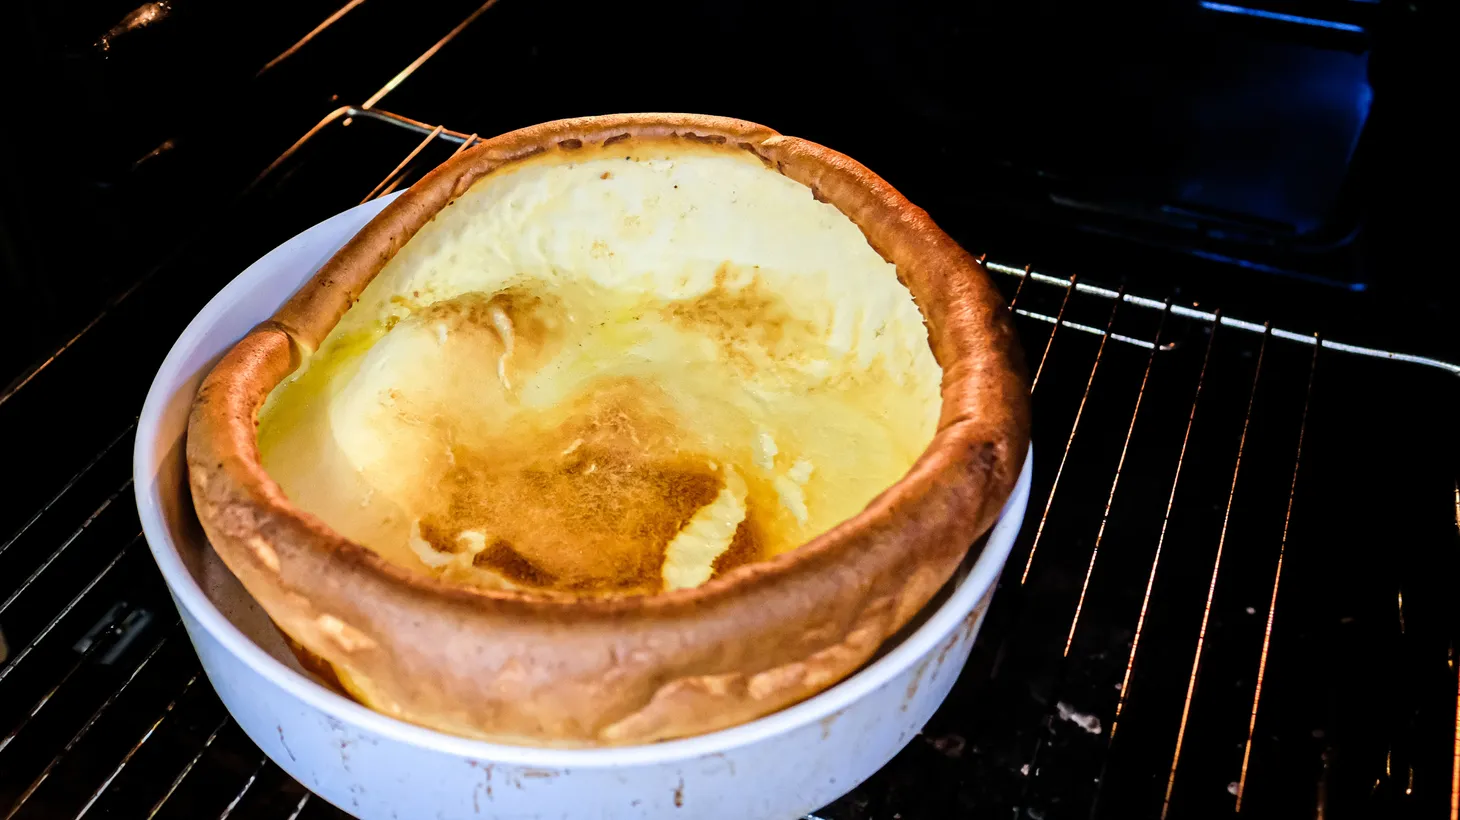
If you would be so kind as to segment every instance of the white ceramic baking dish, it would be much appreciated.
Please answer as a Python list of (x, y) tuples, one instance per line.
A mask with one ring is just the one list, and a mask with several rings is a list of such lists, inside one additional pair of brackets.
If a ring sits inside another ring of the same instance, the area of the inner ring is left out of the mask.
[(291, 239), (252, 265), (214, 297), (177, 340), (153, 382), (139, 420), (134, 457), (136, 499), (147, 540), (209, 679), (239, 726), (280, 767), (331, 803), (362, 818), (571, 817), (785, 818), (799, 816), (841, 796), (876, 771), (913, 738), (946, 696), (965, 661), (1026, 510), (1031, 458), (982, 551), (872, 663), (828, 691), (776, 714), (717, 733), (647, 746), (594, 750), (556, 750), (498, 745), (455, 737), (386, 717), (326, 689), (299, 666), (266, 616), (211, 550), (195, 517), (185, 477), (184, 440), (189, 409), (198, 383), (224, 351), (276, 308), (389, 201), (388, 197), (348, 210)]

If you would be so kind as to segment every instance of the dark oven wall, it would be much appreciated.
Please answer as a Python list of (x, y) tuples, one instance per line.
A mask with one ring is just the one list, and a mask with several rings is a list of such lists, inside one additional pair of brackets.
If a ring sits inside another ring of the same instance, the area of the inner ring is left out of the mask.
[[(556, 117), (629, 110), (693, 110), (754, 119), (846, 151), (887, 177), (975, 252), (1061, 274), (1073, 272), (1242, 311), (1352, 340), (1445, 354), (1456, 345), (1435, 328), (1455, 293), (1450, 276), (1428, 262), (1444, 233), (1421, 183), (1441, 161), (1430, 86), (1446, 50), (1438, 47), (1440, 4), (1387, 2), (1228, 4), (1187, 2), (1114, 9), (1073, 2), (951, 4), (921, 0), (892, 3), (543, 3), (503, 0), (388, 95), (380, 107), (487, 135)], [(97, 3), (26, 4), (13, 10), (4, 35), (15, 97), (0, 127), (5, 155), (0, 251), (5, 297), (19, 306), (0, 357), (0, 384), (23, 374), (220, 211), (270, 160), (336, 105), (363, 103), (413, 59), (482, 5), (480, 0), (250, 3), (186, 0)], [(340, 15), (291, 54), (288, 49), (334, 15)]]

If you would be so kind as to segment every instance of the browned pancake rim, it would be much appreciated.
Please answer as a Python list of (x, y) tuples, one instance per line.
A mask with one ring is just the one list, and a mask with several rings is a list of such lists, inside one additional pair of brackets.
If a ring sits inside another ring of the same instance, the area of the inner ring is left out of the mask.
[[(949, 579), (973, 542), (991, 526), (1017, 479), (1029, 441), (1028, 379), (1009, 313), (983, 267), (879, 176), (836, 151), (741, 120), (681, 114), (633, 114), (562, 120), (515, 131), (481, 143), (445, 162), (382, 210), (275, 313), (232, 348), (206, 378), (194, 402), (187, 443), (190, 482), (199, 519), (222, 559), (291, 639), (334, 666), (351, 694), (384, 713), (455, 734), (534, 745), (577, 746), (641, 743), (701, 733), (753, 719), (814, 694), (854, 671)], [(691, 142), (724, 151), (747, 151), (842, 211), (895, 268), (922, 311), (934, 355), (944, 372), (937, 435), (904, 478), (871, 501), (862, 512), (794, 551), (721, 574), (699, 587), (652, 595), (587, 598), (462, 587), (396, 566), (293, 506), (261, 465), (256, 438), (257, 413), (268, 393), (317, 347), (377, 273), (426, 222), (483, 176), (532, 155), (622, 143)], [(893, 131), (885, 137), (919, 151), (917, 136)]]

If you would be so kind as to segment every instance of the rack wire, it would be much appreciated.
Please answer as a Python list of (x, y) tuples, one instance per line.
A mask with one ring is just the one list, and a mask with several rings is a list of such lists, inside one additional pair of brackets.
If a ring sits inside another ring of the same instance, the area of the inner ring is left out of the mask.
[[(1032, 364), (1040, 458), (1031, 512), (965, 676), (922, 736), (874, 778), (815, 817), (939, 816), (940, 807), (1019, 811), (1025, 816), (1168, 817), (1320, 811), (1339, 796), (1404, 815), (1460, 817), (1460, 680), (1456, 676), (1456, 628), (1444, 578), (1456, 576), (1460, 499), (1448, 429), (1433, 414), (1413, 421), (1435, 445), (1424, 467), (1394, 478), (1416, 497), (1399, 512), (1424, 521), (1404, 530), (1403, 560), (1364, 579), (1324, 562), (1318, 544), (1337, 533), (1322, 495), (1361, 475), (1340, 475), (1346, 426), (1362, 422), (1342, 404), (1356, 382), (1453, 408), (1460, 365), (1420, 356), (1355, 346), (1101, 285), (984, 260), (1005, 288)], [(0, 665), (0, 804), (4, 819), (39, 816), (318, 817), (341, 815), (270, 763), (227, 718), (183, 640), (164, 589), (140, 546), (126, 461), (135, 421), (122, 429), (0, 546), (0, 624), (10, 643)], [(389, 85), (368, 104), (334, 110), (258, 175), (250, 192), (273, 185), (320, 135), (351, 121), (368, 121), (422, 137), (361, 200), (381, 197), (414, 179), (443, 146), (465, 151), (478, 137), (375, 108)], [(1306, 645), (1362, 621), (1361, 662), (1395, 667), (1355, 693), (1322, 677), (1340, 667), (1303, 668), (1322, 651)], [(1368, 718), (1297, 709), (1297, 699), (1322, 695), (1345, 708), (1378, 691), (1387, 697)], [(1351, 609), (1318, 596), (1325, 582), (1362, 591)], [(31, 374), (3, 399), (45, 402)], [(60, 361), (96, 323), (46, 361)], [(1398, 463), (1370, 452), (1374, 466)]]

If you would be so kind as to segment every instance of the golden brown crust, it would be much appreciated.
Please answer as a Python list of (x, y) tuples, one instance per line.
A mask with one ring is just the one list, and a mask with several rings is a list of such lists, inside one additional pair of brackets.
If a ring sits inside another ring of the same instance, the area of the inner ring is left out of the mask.
[[(1008, 311), (983, 269), (919, 210), (868, 169), (831, 150), (754, 124), (728, 119), (676, 114), (637, 114), (558, 121), (503, 135), (462, 153), (438, 168), (385, 208), (268, 321), (233, 348), (206, 379), (194, 405), (187, 442), (190, 482), (201, 521), (221, 557), (282, 629), (307, 650), (333, 664), (346, 688), (381, 712), (456, 734), (537, 745), (594, 745), (641, 743), (707, 732), (750, 720), (806, 698), (851, 673), (918, 611), (951, 575), (973, 541), (991, 526), (1019, 473), (1029, 440), (1028, 381)], [(623, 140), (690, 140), (731, 150), (749, 150), (849, 216), (896, 269), (925, 314), (934, 355), (944, 371), (942, 412), (936, 437), (905, 478), (873, 500), (863, 512), (800, 548), (769, 561), (740, 567), (698, 587), (652, 596), (573, 600), (453, 586), (394, 566), (294, 507), (260, 465), (255, 430), (257, 411), (270, 390), (315, 349), (390, 257), (445, 205), (495, 168), (537, 153)]]

